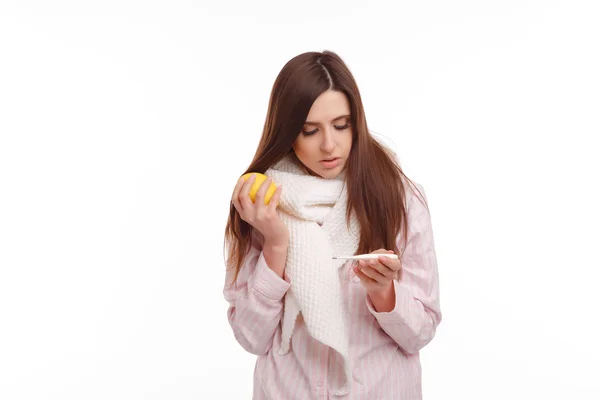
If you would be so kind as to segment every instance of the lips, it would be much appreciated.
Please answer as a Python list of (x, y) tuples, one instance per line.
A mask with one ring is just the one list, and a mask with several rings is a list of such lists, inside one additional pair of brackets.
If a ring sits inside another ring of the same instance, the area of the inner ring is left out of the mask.
[(320, 161), (321, 164), (324, 168), (329, 169), (333, 169), (338, 167), (340, 163), (341, 162), (339, 157), (331, 157), (333, 158), (324, 159)]

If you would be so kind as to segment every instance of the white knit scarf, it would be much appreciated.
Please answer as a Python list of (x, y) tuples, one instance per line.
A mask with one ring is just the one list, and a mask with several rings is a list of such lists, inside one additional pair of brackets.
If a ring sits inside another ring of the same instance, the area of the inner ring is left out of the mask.
[(354, 255), (358, 247), (360, 236), (360, 226), (353, 214), (349, 225), (346, 220), (347, 193), (343, 174), (334, 179), (326, 179), (310, 175), (303, 171), (294, 155), (290, 154), (264, 173), (283, 187), (277, 213), (288, 228), (290, 237), (285, 271), (291, 281), (291, 286), (285, 297), (282, 330), (282, 344), (278, 354), (284, 355), (289, 351), (291, 338), (297, 317), (301, 313), (311, 336), (334, 349), (342, 356), (346, 378), (345, 383), (336, 394), (340, 395), (347, 394), (350, 389), (352, 368), (348, 356), (348, 334), (347, 323), (343, 306), (341, 283), (345, 261), (332, 259), (332, 255)]

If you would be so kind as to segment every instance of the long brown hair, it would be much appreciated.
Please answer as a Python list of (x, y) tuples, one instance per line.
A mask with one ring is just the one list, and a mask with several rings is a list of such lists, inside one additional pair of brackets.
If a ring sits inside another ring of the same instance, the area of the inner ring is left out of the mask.
[[(361, 234), (357, 254), (369, 253), (379, 248), (390, 249), (401, 256), (407, 241), (407, 218), (405, 185), (409, 183), (418, 191), (416, 185), (406, 177), (392, 152), (380, 143), (369, 133), (358, 87), (349, 69), (341, 58), (331, 51), (301, 53), (286, 63), (275, 80), (269, 101), (267, 114), (261, 138), (253, 159), (245, 172), (264, 172), (292, 151), (292, 145), (301, 131), (314, 101), (325, 91), (330, 90), (342, 92), (347, 96), (351, 109), (352, 146), (346, 166), (345, 176), (348, 192), (347, 220), (354, 212), (360, 224)], [(225, 231), (225, 245), (228, 249), (227, 265), (235, 270), (232, 285), (236, 280), (243, 261), (252, 243), (251, 226), (241, 218), (232, 203)], [(402, 231), (402, 251), (396, 247), (396, 237)]]

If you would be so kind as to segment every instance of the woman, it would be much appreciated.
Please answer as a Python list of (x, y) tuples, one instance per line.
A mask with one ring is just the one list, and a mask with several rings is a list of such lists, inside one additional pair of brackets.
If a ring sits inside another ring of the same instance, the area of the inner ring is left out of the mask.
[[(369, 133), (358, 87), (347, 66), (337, 54), (326, 51), (300, 54), (285, 65), (274, 83), (263, 133), (253, 160), (246, 172), (262, 172), (270, 178), (259, 187), (254, 203), (248, 194), (255, 178), (239, 180), (232, 194), (230, 212), (225, 234), (228, 267), (224, 295), (229, 304), (228, 316), (235, 338), (244, 349), (258, 356), (254, 374), (254, 399), (422, 399), (419, 350), (432, 340), (441, 318), (437, 264), (430, 216), (422, 186), (411, 182), (403, 173), (393, 153), (375, 140)], [(396, 259), (381, 255), (372, 260), (350, 261), (336, 258), (356, 254), (397, 254)], [(272, 181), (279, 186), (266, 205), (265, 194)]]

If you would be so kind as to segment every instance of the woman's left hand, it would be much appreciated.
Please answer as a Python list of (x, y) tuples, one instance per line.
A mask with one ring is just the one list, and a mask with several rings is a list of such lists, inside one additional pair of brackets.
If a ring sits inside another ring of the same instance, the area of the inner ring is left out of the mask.
[[(382, 295), (386, 294), (393, 289), (393, 280), (398, 279), (401, 268), (401, 264), (399, 259), (395, 259), (383, 256), (379, 256), (377, 260), (359, 260), (353, 267), (354, 272), (358, 276), (369, 295)], [(369, 254), (394, 254), (392, 250), (379, 249)]]

